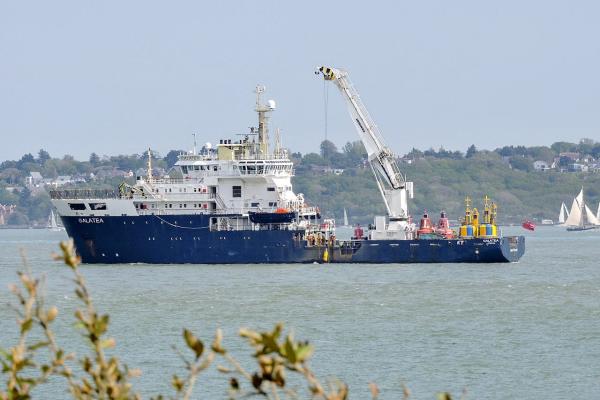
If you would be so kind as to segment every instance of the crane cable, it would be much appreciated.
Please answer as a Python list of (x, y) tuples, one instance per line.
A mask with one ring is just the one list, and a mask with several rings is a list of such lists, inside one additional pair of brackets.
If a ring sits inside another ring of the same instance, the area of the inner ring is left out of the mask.
[(324, 88), (323, 86), (324, 107), (324, 140), (327, 140), (328, 136), (328, 96), (329, 86), (327, 81), (323, 79)]

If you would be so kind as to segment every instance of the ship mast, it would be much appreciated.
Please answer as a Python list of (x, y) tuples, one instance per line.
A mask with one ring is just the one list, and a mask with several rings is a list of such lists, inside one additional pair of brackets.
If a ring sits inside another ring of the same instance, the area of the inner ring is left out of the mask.
[(275, 109), (275, 102), (272, 100), (268, 100), (267, 104), (261, 104), (261, 94), (265, 92), (266, 87), (262, 85), (257, 85), (255, 90), (256, 96), (256, 107), (255, 109), (258, 114), (259, 119), (258, 132), (259, 153), (266, 157), (269, 153), (268, 123), (270, 117), (269, 113)]
[(152, 158), (151, 154), (151, 150), (152, 149), (148, 148), (148, 154), (147, 173), (147, 179), (149, 184), (152, 184), (152, 163), (151, 158)]

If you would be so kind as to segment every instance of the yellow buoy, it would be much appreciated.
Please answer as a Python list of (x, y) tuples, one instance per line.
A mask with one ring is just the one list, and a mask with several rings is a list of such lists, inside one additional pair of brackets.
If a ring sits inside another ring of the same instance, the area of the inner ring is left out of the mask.
[(329, 260), (329, 253), (327, 248), (326, 247), (323, 253), (323, 262), (328, 262)]

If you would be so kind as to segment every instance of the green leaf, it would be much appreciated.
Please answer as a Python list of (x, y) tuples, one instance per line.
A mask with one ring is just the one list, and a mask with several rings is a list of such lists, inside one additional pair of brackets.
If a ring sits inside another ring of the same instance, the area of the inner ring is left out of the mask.
[(49, 345), (49, 342), (47, 341), (41, 341), (33, 345), (28, 346), (27, 349), (30, 351), (34, 351), (40, 348), (45, 347)]
[(297, 356), (292, 342), (289, 337), (287, 337), (285, 343), (285, 356), (288, 361), (293, 364), (295, 364), (297, 360)]
[(313, 346), (307, 343), (305, 344), (299, 344), (296, 353), (297, 361), (302, 362), (309, 358), (312, 354), (314, 349), (313, 350)]
[(204, 345), (192, 332), (187, 329), (184, 329), (183, 334), (186, 343), (189, 348), (193, 350), (196, 356), (196, 359), (200, 358), (202, 354), (204, 349)]
[(172, 386), (174, 387), (177, 392), (181, 392), (184, 386), (184, 382), (176, 375), (173, 375), (171, 382)]
[(24, 333), (30, 330), (33, 322), (32, 319), (28, 319), (22, 323), (21, 326), (21, 333)]

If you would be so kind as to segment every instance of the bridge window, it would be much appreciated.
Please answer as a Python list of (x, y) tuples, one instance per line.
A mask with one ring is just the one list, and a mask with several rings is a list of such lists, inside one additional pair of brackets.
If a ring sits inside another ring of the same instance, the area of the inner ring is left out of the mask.
[(86, 208), (84, 203), (69, 203), (69, 206), (71, 210), (85, 210)]
[(183, 173), (186, 174), (188, 173), (188, 167), (186, 166), (182, 166), (181, 168)]
[(89, 203), (89, 206), (91, 210), (106, 210), (107, 208), (106, 203)]
[(232, 197), (237, 198), (241, 198), (242, 196), (242, 191), (241, 186), (232, 186)]

